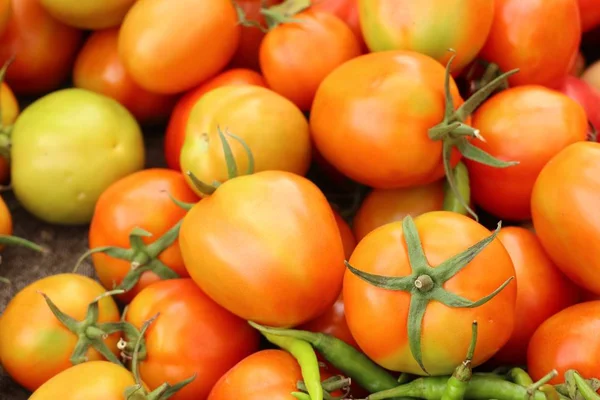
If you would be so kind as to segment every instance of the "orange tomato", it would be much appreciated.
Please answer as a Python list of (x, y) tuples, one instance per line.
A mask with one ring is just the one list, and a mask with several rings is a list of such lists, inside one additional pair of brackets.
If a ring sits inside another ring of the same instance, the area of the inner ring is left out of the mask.
[(356, 240), (349, 225), (334, 208), (333, 211), (340, 234), (342, 239), (345, 257), (346, 261), (350, 257), (356, 245)]
[(578, 0), (578, 3), (580, 12), (582, 31), (587, 32), (592, 30), (600, 25), (600, 2), (597, 0)]
[(188, 92), (179, 99), (170, 117), (166, 131), (164, 145), (166, 161), (169, 168), (180, 171), (180, 155), (185, 139), (185, 135), (187, 124), (191, 110), (199, 99), (206, 93), (218, 87), (230, 85), (253, 85), (266, 87), (266, 83), (261, 75), (257, 72), (247, 69), (239, 68), (225, 71), (196, 88)]
[[(6, 203), (0, 195), (0, 235), (12, 235), (13, 231), (13, 225), (12, 216), (9, 209), (6, 204)], [(0, 245), (0, 250), (4, 249), (4, 245)]]
[(316, 11), (323, 11), (332, 13), (342, 20), (348, 25), (355, 35), (360, 44), (363, 51), (367, 50), (366, 44), (365, 44), (361, 28), (359, 16), (358, 1), (356, 0), (313, 0), (311, 3), (311, 10)]
[[(16, 98), (10, 87), (3, 81), (0, 85), (0, 108), (2, 115), (2, 119), (0, 127), (5, 129), (11, 126), (15, 122), (20, 111), (20, 107)], [(0, 184), (4, 184), (8, 183), (10, 176), (10, 168), (9, 161), (4, 157), (0, 155)]]
[(167, 94), (181, 92), (192, 88), (216, 74), (228, 64), (239, 44), (240, 32), (235, 8), (230, 0), (181, 0), (174, 2), (170, 0), (138, 0), (127, 14), (120, 28), (118, 48), (120, 56), (128, 72), (139, 85), (149, 91)]
[(73, 74), (74, 86), (96, 92), (113, 98), (129, 110), (141, 124), (160, 122), (167, 118), (175, 103), (176, 97), (149, 92), (140, 87), (125, 70), (118, 53), (118, 42), (119, 28), (112, 28), (92, 33), (79, 53), (75, 63)]
[(302, 22), (284, 23), (278, 25), (269, 32), (263, 40), (260, 49), (260, 66), (269, 87), (292, 101), (303, 111), (309, 111), (319, 85), (328, 74), (341, 64), (361, 54), (360, 45), (350, 28), (341, 19), (330, 13), (309, 10), (294, 15), (294, 19)]
[(137, 0), (86, 0), (85, 2), (69, 0), (39, 0), (46, 10), (56, 19), (68, 25), (82, 29), (97, 30), (115, 27), (120, 24), (129, 10)]
[(11, 0), (0, 0), (0, 36), (4, 31), (12, 15), (12, 11)]
[(306, 323), (299, 326), (298, 329), (324, 333), (333, 336), (358, 349), (359, 347), (352, 335), (346, 321), (344, 303), (342, 297), (340, 296), (333, 306), (320, 316)]

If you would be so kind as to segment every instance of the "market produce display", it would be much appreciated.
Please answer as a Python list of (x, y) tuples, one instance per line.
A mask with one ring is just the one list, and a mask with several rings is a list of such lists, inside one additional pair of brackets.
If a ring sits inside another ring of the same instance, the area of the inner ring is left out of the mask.
[(59, 268), (61, 272), (42, 271), (39, 278), (14, 285), (26, 271), (0, 272), (0, 290), (12, 290), (0, 313), (0, 378), (23, 390), (21, 397), (0, 385), (1, 400), (352, 400), (404, 399), (447, 400), (600, 400), (600, 153), (600, 0), (0, 0), (0, 197), (0, 251), (25, 253), (31, 267), (42, 257), (73, 251), (26, 235), (5, 201), (8, 196), (34, 221), (70, 231), (86, 248)]

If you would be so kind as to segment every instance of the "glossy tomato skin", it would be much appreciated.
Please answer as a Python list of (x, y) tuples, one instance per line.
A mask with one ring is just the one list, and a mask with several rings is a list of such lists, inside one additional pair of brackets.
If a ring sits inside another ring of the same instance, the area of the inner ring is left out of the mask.
[(175, 400), (205, 399), (218, 379), (237, 363), (257, 350), (259, 343), (259, 334), (244, 321), (225, 310), (204, 294), (190, 278), (157, 282), (142, 290), (129, 306), (126, 319), (139, 329), (148, 320), (158, 314), (146, 332), (146, 342), (147, 356), (140, 364), (140, 377), (153, 390), (165, 382), (174, 384), (197, 374), (194, 380), (171, 398)]
[(298, 329), (307, 330), (313, 332), (319, 332), (331, 335), (358, 349), (359, 347), (352, 335), (346, 321), (345, 312), (345, 308), (342, 296), (340, 296), (333, 306), (323, 314), (316, 318), (298, 327)]
[[(6, 128), (14, 123), (20, 111), (20, 107), (16, 98), (11, 88), (6, 83), (2, 82), (0, 85), (0, 107), (2, 114), (1, 126)], [(4, 184), (8, 183), (10, 176), (10, 168), (8, 160), (0, 155), (0, 184)]]
[(321, 0), (319, 1), (312, 2), (310, 9), (314, 11), (323, 11), (332, 13), (342, 20), (348, 25), (355, 35), (360, 44), (361, 48), (363, 52), (368, 50), (364, 41), (360, 23), (358, 4), (358, 0)]
[(526, 365), (528, 344), (536, 329), (546, 320), (560, 311), (578, 302), (579, 296), (579, 290), (552, 262), (544, 250), (535, 234), (524, 228), (516, 227), (505, 227), (500, 230), (498, 238), (509, 253), (516, 271), (517, 292), (515, 328), (510, 339), (494, 357), (495, 362), (507, 365)]
[(342, 240), (344, 251), (345, 259), (348, 260), (352, 253), (357, 243), (353, 233), (349, 225), (335, 209), (332, 209), (335, 217)]
[(365, 198), (354, 218), (353, 223), (353, 231), (357, 240), (360, 241), (370, 232), (383, 225), (396, 221), (400, 221), (407, 215), (414, 217), (427, 212), (442, 210), (444, 197), (444, 183), (442, 179), (425, 185), (396, 189), (376, 189), (371, 191)]
[(528, 365), (528, 371), (534, 380), (540, 379), (554, 368), (558, 371), (558, 376), (548, 383), (557, 384), (564, 382), (564, 373), (570, 369), (576, 369), (583, 377), (590, 378), (600, 376), (600, 365), (597, 360), (597, 355), (600, 350), (600, 337), (596, 334), (600, 328), (600, 301), (590, 301), (570, 306), (546, 320), (536, 331), (532, 337), (527, 351)]
[[(61, 311), (79, 321), (84, 319), (90, 302), (106, 290), (97, 282), (83, 275), (71, 274), (58, 274), (41, 279), (25, 287), (10, 301), (3, 313), (0, 323), (0, 352), (2, 364), (7, 373), (20, 385), (32, 392), (54, 376), (72, 366), (69, 360), (77, 342), (77, 336), (71, 332), (58, 321), (38, 291), (45, 293)], [(121, 316), (113, 298), (107, 297), (99, 301), (99, 322), (118, 322)], [(104, 340), (113, 354), (118, 355), (117, 342), (120, 334), (113, 334)], [(86, 354), (90, 361), (105, 359), (91, 347)]]
[(600, 25), (600, 3), (596, 0), (578, 0), (578, 3), (580, 12), (582, 32), (586, 32), (590, 31), (596, 27)]
[[(0, 235), (12, 235), (13, 231), (13, 222), (11, 213), (3, 198), (0, 195)], [(4, 249), (4, 245), (0, 245), (0, 250)], [(1, 355), (0, 358), (1, 361)]]
[(429, 55), (445, 65), (452, 54), (447, 50), (454, 49), (457, 53), (452, 65), (452, 70), (455, 75), (473, 61), (483, 46), (490, 31), (494, 15), (494, 2), (477, 0), (432, 0), (421, 2), (410, 0), (357, 0), (359, 5), (359, 15), (364, 38), (371, 51), (410, 50)]
[(236, 68), (225, 71), (196, 88), (189, 91), (178, 100), (171, 114), (165, 136), (164, 144), (166, 161), (169, 168), (180, 171), (180, 155), (185, 139), (185, 133), (189, 115), (196, 102), (206, 93), (218, 87), (230, 85), (253, 85), (266, 87), (266, 83), (261, 75), (257, 72), (248, 69), (240, 68)]
[[(174, 203), (169, 196), (184, 202), (197, 202), (198, 198), (188, 186), (182, 174), (174, 170), (157, 168), (143, 170), (125, 177), (108, 187), (101, 195), (96, 205), (89, 232), (89, 247), (115, 246), (123, 248), (130, 248), (129, 235), (133, 229), (140, 228), (150, 232), (152, 236), (143, 238), (144, 243), (149, 244), (162, 236), (185, 216), (186, 211)], [(113, 258), (103, 253), (92, 254), (93, 263), (100, 282), (108, 289), (112, 289), (114, 284), (119, 285), (131, 268), (129, 261)], [(178, 239), (160, 254), (159, 260), (183, 278), (189, 276), (182, 260)], [(130, 302), (141, 289), (161, 279), (155, 274), (149, 271), (143, 274), (135, 287), (123, 295), (119, 295), (119, 299), (126, 303)]]
[(525, 220), (531, 217), (530, 203), (533, 186), (538, 175), (544, 166), (553, 156), (572, 143), (586, 140), (588, 129), (587, 117), (584, 110), (578, 103), (562, 93), (538, 85), (527, 85), (506, 90), (496, 95), (486, 102), (473, 114), (472, 125), (479, 130), (485, 141), (473, 141), (474, 145), (500, 159), (508, 161), (519, 161), (518, 165), (502, 168), (494, 168), (468, 160), (464, 160), (469, 171), (472, 197), (475, 203), (488, 212), (502, 219), (515, 220)]
[(166, 94), (182, 92), (191, 89), (216, 74), (228, 64), (239, 43), (240, 27), (237, 23), (237, 14), (232, 2), (228, 0), (182, 0), (175, 2), (168, 0), (138, 0), (127, 14), (121, 26), (119, 37), (119, 54), (127, 70), (139, 85), (149, 91)]
[(585, 110), (589, 121), (590, 121), (596, 130), (600, 130), (600, 90), (593, 87), (584, 81), (572, 75), (566, 77), (562, 84), (558, 89), (560, 91), (579, 103)]
[[(497, 64), (504, 72), (517, 68), (521, 71), (508, 78), (511, 86), (537, 84), (555, 88), (569, 72), (575, 62), (581, 40), (581, 31), (579, 11), (576, 0), (547, 0), (543, 1), (527, 0), (495, 0), (494, 20), (489, 35), (480, 55), (483, 59)], [(553, 21), (552, 25), (546, 22)]]
[(12, 9), (11, 0), (0, 0), (0, 36), (4, 32), (12, 15)]
[[(242, 318), (271, 326), (294, 326), (308, 321), (324, 313), (337, 299), (340, 292), (344, 270), (344, 249), (334, 215), (325, 197), (315, 185), (305, 178), (289, 172), (279, 171), (264, 171), (230, 180), (219, 186), (215, 193), (196, 204), (184, 218), (180, 235), (180, 244), (184, 261), (190, 275), (201, 288), (219, 304)], [(319, 235), (313, 234), (318, 225)], [(197, 234), (200, 228), (204, 234)]]
[(141, 88), (131, 77), (127, 72), (118, 54), (118, 42), (119, 28), (113, 28), (93, 32), (79, 53), (74, 66), (73, 76), (74, 86), (96, 92), (113, 98), (128, 109), (136, 118), (142, 124), (161, 122), (168, 117), (176, 101), (176, 97), (172, 96), (153, 93)]
[[(450, 374), (464, 359), (471, 337), (471, 325), (474, 320), (478, 321), (478, 337), (473, 366), (479, 365), (491, 358), (508, 340), (513, 330), (516, 293), (516, 285), (513, 281), (488, 303), (476, 308), (450, 308), (437, 302), (429, 302), (423, 319), (421, 343), (423, 362), (429, 373), (433, 375)], [(369, 284), (347, 270), (344, 278), (343, 291), (346, 317), (351, 333), (365, 354), (385, 368), (419, 375), (423, 373), (409, 350), (407, 324), (410, 297), (409, 293), (381, 289)], [(434, 267), (490, 235), (490, 231), (470, 218), (453, 212), (436, 211), (423, 214), (414, 219), (427, 260)], [(411, 272), (402, 231), (402, 222), (398, 221), (376, 229), (359, 242), (349, 262), (357, 269), (374, 274), (389, 276), (408, 276)], [(497, 238), (466, 267), (445, 283), (444, 289), (475, 301), (490, 294), (509, 278), (514, 277), (515, 271), (509, 255)]]
[(0, 64), (4, 64), (11, 56), (17, 56), (7, 71), (6, 81), (17, 94), (28, 95), (37, 95), (56, 89), (67, 79), (82, 41), (83, 36), (81, 31), (58, 22), (39, 4), (39, 0), (12, 0), (12, 16), (5, 30), (0, 37)]
[[(269, 89), (252, 85), (222, 86), (207, 93), (198, 100), (191, 111), (186, 128), (185, 140), (180, 155), (181, 172), (192, 171), (197, 178), (207, 183), (222, 182), (228, 180), (227, 167), (219, 132), (219, 127), (223, 133), (231, 133), (242, 139), (252, 151), (254, 160), (254, 171), (278, 170), (292, 172), (299, 175), (305, 175), (310, 165), (311, 157), (311, 145), (309, 127), (304, 115), (291, 101)], [(239, 173), (246, 173), (249, 160), (243, 144), (228, 136), (228, 141), (233, 153)], [(201, 193), (186, 174), (186, 179), (192, 188), (200, 195)]]
[(531, 201), (532, 218), (535, 230), (544, 248), (556, 265), (575, 283), (593, 293), (600, 294), (600, 281), (597, 276), (597, 272), (600, 268), (600, 248), (589, 245), (588, 239), (600, 236), (600, 212), (596, 206), (600, 198), (600, 165), (598, 161), (600, 154), (600, 144), (592, 142), (581, 142), (570, 145), (551, 159), (541, 171), (534, 185)]
[(119, 25), (129, 10), (136, 0), (95, 0), (79, 1), (75, 2), (70, 0), (39, 0), (41, 5), (56, 19), (67, 25), (82, 29), (92, 30), (96, 30), (114, 27)]
[(352, 31), (341, 19), (331, 13), (309, 10), (294, 15), (294, 19), (303, 22), (284, 23), (277, 26), (268, 33), (263, 40), (260, 49), (260, 66), (264, 76), (270, 88), (289, 99), (303, 111), (309, 111), (316, 92), (320, 84), (327, 75), (337, 67), (347, 61), (360, 55), (361, 51), (359, 43)]

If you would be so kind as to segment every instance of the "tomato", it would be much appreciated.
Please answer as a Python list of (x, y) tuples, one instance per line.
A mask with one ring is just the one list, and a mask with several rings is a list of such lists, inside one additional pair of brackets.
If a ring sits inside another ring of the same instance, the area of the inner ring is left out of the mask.
[[(6, 83), (2, 82), (0, 85), (0, 109), (2, 117), (0, 128), (0, 131), (8, 130), (14, 123), (20, 111), (20, 106), (12, 90)], [(10, 176), (10, 169), (9, 162), (5, 157), (0, 155), (0, 184), (7, 184)]]
[(600, 210), (595, 206), (600, 199), (600, 165), (598, 161), (600, 154), (600, 143), (582, 142), (570, 145), (551, 159), (540, 172), (533, 189), (531, 205), (534, 227), (544, 248), (554, 262), (570, 279), (583, 288), (600, 295), (600, 281), (597, 277), (597, 272), (600, 268), (600, 248), (589, 245), (589, 239), (600, 236)]
[(570, 369), (576, 369), (583, 377), (590, 378), (600, 376), (600, 365), (597, 361), (597, 355), (600, 350), (600, 337), (596, 334), (600, 328), (600, 301), (591, 301), (578, 304), (565, 309), (546, 320), (536, 331), (531, 339), (527, 354), (528, 364), (528, 371), (534, 380), (540, 379), (552, 369), (558, 370), (558, 376), (548, 383), (553, 384), (558, 384), (564, 381), (564, 373)]
[(87, 40), (76, 60), (73, 73), (74, 86), (93, 91), (113, 98), (127, 108), (136, 118), (141, 123), (157, 123), (167, 119), (177, 99), (173, 96), (163, 95), (150, 92), (140, 87), (125, 70), (118, 53), (118, 42), (119, 28), (113, 28), (94, 32)]
[[(496, 63), (505, 72), (519, 67), (520, 71), (509, 78), (510, 85), (514, 86), (530, 84), (537, 84), (552, 87), (556, 87), (572, 68), (577, 56), (581, 39), (580, 18), (576, 0), (495, 0), (495, 15), (491, 30), (480, 56), (490, 62)], [(553, 21), (551, 25), (546, 22)]]
[(600, 90), (593, 87), (584, 81), (574, 76), (567, 76), (558, 90), (575, 100), (585, 109), (588, 119), (597, 130), (600, 130)]
[(356, 240), (352, 231), (348, 224), (334, 208), (333, 210), (334, 216), (336, 220), (342, 241), (346, 261), (350, 257), (356, 245)]
[(358, 6), (358, 0), (319, 0), (317, 1), (313, 1), (311, 5), (311, 10), (316, 11), (323, 11), (332, 13), (342, 20), (348, 25), (355, 35), (361, 46), (361, 50), (366, 50), (366, 46), (361, 29)]
[[(66, 328), (53, 314), (40, 292), (45, 293), (60, 310), (78, 321), (85, 319), (88, 306), (95, 298), (106, 291), (99, 283), (85, 276), (74, 274), (58, 274), (41, 279), (30, 284), (17, 293), (9, 302), (0, 321), (0, 352), (2, 364), (7, 373), (20, 385), (31, 391), (35, 390), (55, 375), (71, 367), (70, 357), (78, 340), (77, 336)], [(106, 297), (99, 301), (99, 322), (119, 322), (120, 315), (116, 304), (112, 298)], [(117, 343), (120, 335), (114, 334), (103, 340), (114, 354), (118, 354)], [(94, 349), (90, 348), (86, 355), (90, 361), (105, 359)]]
[[(179, 239), (184, 262), (192, 278), (217, 303), (244, 319), (271, 326), (294, 326), (308, 321), (322, 314), (334, 304), (340, 292), (344, 270), (344, 249), (333, 212), (325, 197), (315, 185), (304, 177), (285, 171), (264, 171), (226, 181), (210, 196), (197, 203), (184, 218)], [(318, 226), (318, 236), (314, 233)]]
[(260, 74), (251, 70), (239, 68), (240, 69), (231, 69), (218, 75), (195, 89), (191, 90), (181, 97), (176, 104), (170, 117), (166, 131), (164, 144), (166, 161), (169, 168), (176, 170), (180, 170), (180, 153), (185, 140), (185, 136), (186, 128), (190, 112), (198, 100), (206, 93), (218, 87), (230, 85), (253, 85), (266, 87), (266, 83)]
[(535, 234), (523, 228), (517, 227), (507, 227), (500, 230), (498, 237), (510, 255), (516, 271), (517, 289), (516, 314), (516, 324), (511, 338), (501, 350), (494, 356), (494, 360), (502, 364), (517, 365), (526, 365), (527, 351), (529, 342), (536, 329), (547, 319), (561, 310), (574, 304), (579, 300), (579, 293), (577, 287), (560, 272), (545, 252)]
[[(432, 58), (418, 53), (401, 51), (390, 51), (373, 53), (361, 56), (347, 62), (328, 75), (318, 89), (311, 112), (310, 121), (312, 137), (319, 152), (338, 170), (355, 181), (374, 188), (389, 188), (406, 187), (433, 182), (445, 176), (442, 161), (442, 143), (429, 139), (428, 130), (444, 119), (444, 67)], [(464, 103), (452, 79), (450, 85), (455, 108)], [(458, 152), (452, 158), (453, 166), (459, 161)], [(365, 159), (373, 159), (373, 162), (356, 162)]]
[(234, 316), (218, 305), (199, 289), (191, 279), (177, 279), (157, 282), (142, 290), (131, 303), (125, 318), (139, 329), (145, 322), (158, 314), (146, 332), (145, 339), (147, 356), (139, 365), (141, 379), (153, 390), (165, 382), (175, 384), (196, 374), (196, 378), (173, 397), (172, 400), (205, 399), (218, 379), (237, 363), (258, 349), (259, 334), (243, 320)]
[(142, 133), (137, 123), (128, 111), (113, 99), (82, 89), (71, 88), (54, 92), (37, 100), (26, 108), (17, 119), (12, 132), (11, 167), (12, 188), (17, 199), (28, 211), (44, 221), (56, 224), (85, 224), (91, 220), (96, 202), (101, 193), (114, 181), (143, 168), (145, 157)]
[[(215, 181), (223, 182), (229, 178), (222, 143), (219, 137), (219, 128), (223, 133), (230, 132), (243, 140), (252, 151), (255, 163), (255, 171), (275, 170), (288, 171), (303, 176), (308, 170), (311, 159), (311, 145), (309, 127), (304, 115), (294, 104), (282, 96), (268, 89), (252, 85), (223, 86), (213, 90), (201, 97), (192, 108), (187, 123), (185, 139), (180, 156), (181, 172), (192, 171), (199, 180), (211, 184)], [(246, 173), (248, 166), (248, 156), (242, 144), (229, 137), (229, 142), (240, 173)], [(188, 182), (197, 193), (201, 194), (191, 182), (190, 178), (186, 175)]]
[(346, 321), (344, 303), (341, 296), (328, 311), (316, 318), (298, 327), (298, 329), (307, 330), (313, 332), (319, 332), (331, 335), (358, 349), (359, 349), (358, 345), (352, 335)]
[(97, 30), (119, 26), (126, 14), (137, 0), (95, 0), (80, 2), (74, 2), (71, 0), (39, 0), (41, 5), (57, 20), (67, 25), (82, 29)]
[(292, 101), (303, 111), (309, 111), (316, 92), (320, 84), (327, 75), (337, 67), (347, 61), (360, 55), (361, 51), (359, 43), (352, 31), (343, 21), (331, 13), (309, 10), (294, 15), (293, 19), (302, 22), (285, 23), (278, 25), (267, 34), (262, 42), (260, 49), (260, 66), (267, 83), (274, 90)]
[[(464, 359), (471, 337), (471, 326), (473, 321), (478, 321), (478, 337), (473, 366), (478, 366), (492, 357), (508, 340), (513, 331), (515, 314), (516, 284), (512, 282), (490, 301), (476, 308), (451, 308), (437, 301), (430, 302), (426, 307), (421, 332), (422, 362), (431, 375), (450, 374)], [(424, 374), (409, 349), (407, 321), (410, 300), (415, 294), (378, 288), (365, 281), (347, 269), (343, 284), (343, 295), (347, 322), (353, 337), (366, 355), (385, 368), (420, 375)], [(434, 211), (417, 216), (414, 221), (427, 261), (434, 267), (490, 236), (490, 231), (470, 218), (454, 212)], [(412, 273), (409, 262), (402, 222), (398, 221), (379, 227), (361, 240), (353, 253), (349, 263), (358, 270), (373, 274), (395, 277), (407, 276)], [(494, 240), (462, 270), (443, 284), (445, 290), (473, 301), (488, 295), (516, 273), (509, 255), (498, 239)]]
[(531, 217), (530, 201), (532, 188), (538, 175), (544, 166), (553, 156), (572, 143), (586, 140), (588, 127), (585, 111), (578, 103), (567, 96), (556, 91), (538, 85), (527, 85), (503, 91), (488, 100), (473, 114), (472, 125), (479, 130), (485, 141), (473, 141), (474, 145), (500, 159), (519, 161), (518, 165), (503, 169), (490, 167), (465, 159), (465, 164), (469, 170), (472, 197), (475, 203), (488, 212), (502, 219), (517, 220), (525, 220)]
[[(91, 249), (104, 246), (114, 246), (122, 248), (131, 248), (129, 236), (133, 228), (140, 228), (149, 232), (154, 236), (141, 238), (147, 246), (161, 237), (184, 217), (186, 211), (172, 201), (169, 194), (178, 200), (186, 202), (195, 202), (199, 199), (189, 188), (182, 174), (168, 169), (146, 169), (127, 176), (115, 182), (102, 193), (96, 205), (89, 232), (89, 245)], [(131, 261), (114, 258), (102, 253), (97, 253), (92, 256), (96, 274), (102, 284), (108, 289), (120, 284), (131, 269)], [(182, 277), (189, 276), (181, 258), (178, 240), (177, 239), (170, 245), (162, 250), (158, 258), (163, 264)], [(118, 298), (127, 303), (143, 288), (161, 279), (153, 271), (144, 272), (134, 288)]]
[(583, 32), (587, 32), (592, 30), (596, 27), (600, 25), (600, 2), (597, 0), (578, 0), (579, 7), (581, 20), (581, 27)]
[[(13, 225), (12, 216), (8, 207), (3, 199), (0, 195), (0, 235), (12, 235), (13, 231)], [(4, 249), (4, 245), (0, 245), (0, 250)]]
[(401, 221), (407, 214), (415, 217), (426, 212), (442, 210), (444, 195), (444, 182), (441, 180), (425, 185), (396, 189), (377, 189), (373, 190), (366, 196), (361, 205), (353, 220), (353, 231), (358, 242), (361, 240), (369, 233), (382, 225), (396, 221)]
[(456, 50), (456, 58), (451, 66), (454, 75), (475, 59), (485, 42), (494, 18), (494, 2), (477, 0), (432, 0), (417, 2), (410, 0), (358, 0), (360, 21), (365, 41), (371, 51), (402, 50), (410, 50), (428, 55), (446, 65), (451, 55), (449, 49)]
[(12, 15), (12, 11), (11, 0), (0, 0), (0, 35), (4, 32)]
[(0, 37), (0, 65), (13, 56), (17, 56), (7, 72), (6, 81), (17, 94), (35, 95), (44, 93), (58, 88), (68, 77), (83, 36), (81, 31), (63, 24), (53, 19), (47, 11), (39, 4), (39, 0), (12, 0), (12, 16), (4, 32)]
[(587, 67), (580, 78), (596, 89), (600, 90), (600, 61), (597, 61)]
[(132, 78), (142, 87), (152, 92), (170, 94), (184, 91), (194, 87), (216, 74), (228, 64), (239, 44), (240, 32), (235, 8), (230, 0), (180, 0), (176, 2), (169, 0), (138, 0), (127, 14), (120, 28), (118, 48), (121, 59)]

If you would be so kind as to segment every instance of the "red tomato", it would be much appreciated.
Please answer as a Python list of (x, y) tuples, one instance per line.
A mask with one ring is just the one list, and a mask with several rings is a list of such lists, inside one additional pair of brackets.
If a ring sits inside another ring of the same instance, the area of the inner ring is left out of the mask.
[(597, 275), (600, 268), (600, 247), (589, 244), (589, 239), (600, 237), (600, 210), (597, 206), (600, 200), (600, 144), (592, 142), (579, 142), (571, 145), (560, 152), (547, 163), (538, 176), (532, 193), (531, 206), (533, 221), (536, 232), (544, 248), (556, 265), (575, 283), (593, 293), (600, 294), (600, 280)]
[(585, 109), (588, 119), (597, 130), (600, 130), (600, 90), (593, 87), (584, 81), (574, 76), (567, 76), (558, 90), (565, 94), (577, 102)]
[(575, 369), (583, 376), (587, 378), (596, 378), (600, 376), (600, 363), (598, 363), (598, 355), (600, 351), (600, 337), (597, 333), (600, 329), (600, 301), (592, 301), (578, 304), (565, 309), (546, 320), (536, 331), (531, 339), (527, 354), (528, 364), (528, 371), (534, 380), (540, 379), (554, 368), (558, 371), (558, 376), (548, 383), (557, 384), (564, 382), (564, 373), (570, 369)]
[(582, 32), (590, 31), (594, 28), (600, 25), (600, 0), (578, 0), (579, 9), (580, 11)]
[(526, 229), (518, 227), (507, 227), (500, 230), (498, 237), (508, 252), (513, 262), (516, 272), (517, 287), (516, 322), (512, 336), (505, 346), (494, 356), (494, 360), (502, 364), (517, 365), (526, 365), (527, 351), (529, 342), (536, 329), (547, 319), (561, 310), (578, 302), (579, 294), (577, 287), (569, 280), (563, 274), (553, 263), (545, 252), (535, 234)]
[(52, 18), (39, 3), (38, 0), (12, 0), (12, 16), (4, 32), (0, 37), (0, 65), (13, 56), (17, 56), (6, 73), (6, 81), (17, 94), (41, 94), (58, 88), (68, 77), (82, 40), (82, 31), (63, 24)]
[(495, 0), (495, 15), (491, 30), (480, 56), (488, 61), (496, 63), (504, 72), (519, 67), (520, 72), (511, 76), (508, 82), (513, 86), (529, 84), (538, 84), (555, 88), (569, 72), (576, 59), (581, 39), (581, 31), (579, 11), (576, 0)]
[[(15, 121), (20, 112), (20, 107), (16, 98), (10, 87), (3, 81), (0, 85), (0, 109), (2, 118), (0, 126), (6, 128), (14, 124)], [(4, 157), (0, 155), (0, 184), (4, 184), (8, 183), (10, 176), (10, 168), (9, 161)]]
[(351, 229), (347, 222), (343, 219), (339, 213), (334, 209), (333, 211), (340, 234), (342, 239), (345, 257), (346, 261), (350, 257), (356, 245), (356, 241), (353, 234)]
[(11, 0), (0, 0), (0, 35), (4, 32), (12, 15), (12, 11)]
[(546, 163), (555, 155), (572, 143), (586, 140), (588, 127), (585, 111), (578, 103), (562, 93), (541, 86), (527, 85), (502, 91), (483, 104), (473, 115), (472, 121), (473, 127), (478, 128), (485, 141), (473, 141), (473, 144), (499, 159), (519, 162), (519, 164), (508, 168), (493, 168), (465, 159), (465, 164), (469, 170), (472, 197), (475, 203), (488, 212), (502, 219), (517, 220), (527, 220), (531, 215), (530, 203), (532, 189), (538, 175)]
[(292, 173), (280, 171), (264, 171), (231, 179), (219, 186), (215, 192), (195, 205), (184, 218), (180, 234), (180, 243), (184, 261), (190, 275), (205, 292), (221, 305), (242, 318), (271, 326), (294, 326), (316, 318), (332, 306), (339, 296), (344, 272), (344, 250), (338, 227), (330, 205), (319, 189), (307, 179)]
[(170, 0), (138, 0), (127, 14), (120, 28), (118, 48), (120, 57), (130, 75), (139, 85), (147, 90), (158, 93), (176, 93), (191, 89), (216, 74), (228, 64), (239, 43), (240, 29), (235, 8), (230, 0), (181, 0), (174, 2)]
[(259, 73), (246, 69), (232, 69), (224, 72), (196, 88), (188, 92), (182, 97), (178, 101), (171, 115), (166, 131), (164, 144), (166, 161), (169, 168), (180, 171), (180, 155), (185, 139), (185, 135), (187, 123), (191, 110), (198, 100), (207, 92), (218, 87), (229, 85), (253, 85), (266, 87), (263, 77)]
[[(123, 248), (131, 248), (129, 236), (132, 230), (137, 227), (152, 233), (153, 237), (143, 237), (144, 243), (149, 244), (154, 242), (184, 217), (186, 211), (174, 203), (169, 197), (169, 193), (176, 199), (186, 202), (195, 202), (199, 199), (189, 188), (181, 173), (167, 169), (146, 169), (130, 175), (114, 183), (103, 192), (96, 205), (89, 233), (89, 242), (90, 248), (105, 246), (115, 246)], [(97, 253), (92, 256), (97, 276), (106, 288), (112, 289), (115, 284), (119, 285), (131, 269), (131, 261), (114, 258), (102, 253)], [(188, 276), (180, 252), (178, 240), (160, 253), (158, 259), (181, 276)], [(154, 272), (147, 271), (143, 273), (137, 285), (130, 291), (120, 296), (121, 301), (129, 302), (140, 290), (160, 279)]]
[(358, 4), (358, 0), (313, 0), (311, 4), (311, 10), (316, 11), (323, 11), (332, 13), (342, 20), (348, 25), (355, 35), (361, 46), (361, 49), (367, 50), (366, 44), (365, 44), (360, 24)]
[(580, 78), (596, 89), (600, 90), (600, 60), (588, 66), (586, 70), (585, 70)]
[[(258, 349), (259, 334), (243, 320), (233, 315), (218, 305), (199, 289), (191, 279), (178, 279), (158, 282), (149, 286), (139, 293), (131, 303), (126, 314), (126, 319), (139, 329), (145, 322), (158, 314), (146, 332), (145, 339), (147, 356), (139, 365), (141, 378), (152, 391), (165, 382), (174, 384), (184, 380), (196, 373), (196, 378), (173, 397), (172, 400), (188, 400), (205, 399), (218, 379), (237, 363)], [(198, 345), (198, 340), (202, 340), (202, 345)]]
[(307, 330), (313, 332), (319, 332), (331, 335), (358, 349), (359, 349), (358, 345), (352, 335), (346, 321), (344, 303), (341, 296), (328, 311), (316, 318), (298, 327), (298, 329)]
[(265, 36), (260, 48), (260, 66), (266, 81), (271, 88), (292, 101), (303, 111), (309, 111), (311, 107), (315, 94), (320, 84), (330, 72), (343, 63), (361, 54), (360, 46), (355, 36), (347, 25), (340, 19), (331, 13), (308, 10), (294, 16), (294, 19), (302, 22), (284, 23), (275, 27)]

